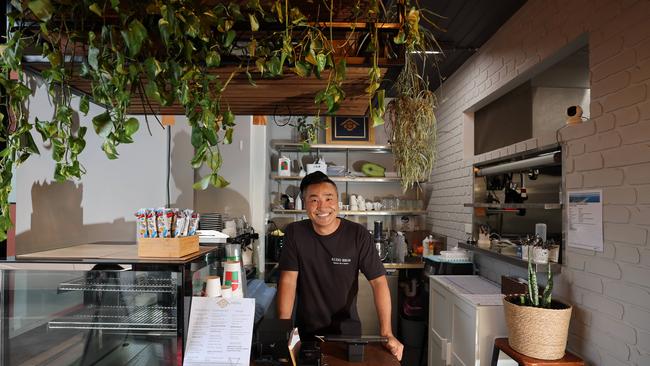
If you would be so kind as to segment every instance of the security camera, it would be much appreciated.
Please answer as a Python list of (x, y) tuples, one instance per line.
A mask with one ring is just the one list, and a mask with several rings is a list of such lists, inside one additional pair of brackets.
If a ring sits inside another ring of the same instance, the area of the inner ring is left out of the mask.
[(576, 124), (581, 122), (582, 121), (582, 117), (583, 111), (581, 107), (576, 105), (577, 106), (571, 106), (567, 108), (567, 115), (568, 117), (566, 123), (569, 124)]

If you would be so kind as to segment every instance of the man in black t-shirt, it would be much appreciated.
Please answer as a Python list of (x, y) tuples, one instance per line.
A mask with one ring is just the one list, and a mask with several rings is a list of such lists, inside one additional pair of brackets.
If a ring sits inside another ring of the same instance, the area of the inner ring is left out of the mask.
[(374, 247), (371, 235), (363, 226), (338, 217), (338, 195), (335, 183), (319, 171), (306, 176), (301, 182), (300, 189), (309, 219), (287, 225), (285, 240), (280, 260), (280, 278), (278, 286), (278, 318), (291, 320), (294, 302), (298, 296), (296, 320), (302, 338), (318, 335), (361, 335), (361, 326), (356, 307), (356, 298), (358, 290), (358, 271), (363, 272), (371, 285), (379, 319), (381, 335), (388, 338), (386, 348), (401, 361), (403, 346), (393, 335), (391, 327), (391, 301), (384, 268)]

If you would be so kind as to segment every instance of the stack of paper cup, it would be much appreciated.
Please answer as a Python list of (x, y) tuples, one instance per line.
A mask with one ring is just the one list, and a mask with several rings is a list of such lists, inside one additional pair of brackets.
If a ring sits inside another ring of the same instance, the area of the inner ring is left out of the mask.
[(206, 296), (209, 297), (217, 297), (221, 296), (221, 281), (220, 276), (209, 276), (207, 277), (206, 286)]
[(241, 266), (239, 261), (226, 261), (224, 264), (224, 285), (230, 285), (232, 289), (232, 298), (243, 298), (243, 293), (241, 281)]
[(232, 298), (233, 296), (232, 290), (230, 285), (223, 285), (225, 286), (221, 286), (221, 297), (226, 298)]

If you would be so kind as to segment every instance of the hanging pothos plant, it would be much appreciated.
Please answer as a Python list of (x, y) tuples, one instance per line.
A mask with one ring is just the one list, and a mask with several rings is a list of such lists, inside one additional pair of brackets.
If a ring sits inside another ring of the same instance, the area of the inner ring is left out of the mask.
[[(318, 22), (331, 21), (335, 12), (333, 0), (322, 0), (323, 20), (311, 13), (309, 18), (288, 1), (235, 1), (163, 0), (130, 1), (118, 0), (11, 0), (12, 10), (9, 14), (9, 33), (6, 43), (0, 45), (0, 102), (9, 111), (8, 115), (0, 114), (1, 130), (0, 141), (4, 146), (0, 154), (0, 239), (4, 239), (10, 225), (8, 200), (13, 168), (40, 151), (30, 132), (35, 129), (52, 149), (52, 157), (56, 164), (54, 176), (57, 182), (80, 177), (86, 172), (78, 159), (85, 147), (86, 127), (72, 123), (75, 111), (88, 114), (90, 100), (107, 108), (92, 118), (93, 131), (104, 139), (101, 147), (109, 159), (117, 159), (119, 145), (131, 143), (140, 126), (139, 120), (126, 113), (133, 98), (142, 98), (145, 105), (158, 104), (166, 107), (176, 103), (182, 105), (192, 130), (191, 142), (196, 152), (190, 163), (195, 168), (207, 164), (211, 171), (193, 186), (204, 190), (209, 185), (223, 187), (229, 184), (219, 173), (222, 160), (218, 145), (231, 143), (234, 125), (234, 116), (222, 94), (236, 73), (245, 73), (254, 86), (253, 73), (270, 78), (292, 73), (302, 77), (327, 75), (327, 86), (315, 96), (315, 101), (329, 113), (334, 113), (345, 96), (342, 86), (347, 65), (344, 57), (336, 61), (332, 41), (332, 28), (318, 26)], [(411, 8), (409, 4), (384, 6), (381, 0), (358, 0), (352, 7), (354, 15), (362, 14), (372, 21), (365, 31), (370, 33), (373, 59), (369, 74), (368, 94), (371, 116), (375, 125), (383, 123), (383, 92), (380, 88), (381, 76), (378, 64), (380, 48), (376, 21)], [(54, 113), (50, 120), (30, 119), (26, 103), (31, 94), (23, 68), (24, 56), (35, 51), (41, 55), (46, 63), (40, 74), (54, 103)], [(408, 17), (393, 42), (417, 48), (419, 24)], [(92, 83), (91, 95), (80, 96), (78, 105), (72, 105), (72, 77), (83, 77)], [(222, 79), (212, 70), (226, 64), (239, 66), (228, 78)]]

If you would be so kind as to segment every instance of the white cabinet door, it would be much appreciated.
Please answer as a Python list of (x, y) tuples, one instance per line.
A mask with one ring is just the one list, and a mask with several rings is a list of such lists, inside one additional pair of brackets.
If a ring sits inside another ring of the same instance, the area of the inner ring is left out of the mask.
[(452, 306), (452, 325), (451, 348), (452, 365), (474, 365), (477, 358), (476, 349), (476, 339), (478, 326), (477, 321), (476, 307), (466, 302), (458, 297), (455, 297)]
[(429, 344), (429, 366), (445, 366), (451, 364), (450, 353), (451, 355), (451, 327), (452, 323), (451, 308), (454, 299), (454, 295), (449, 291), (433, 281), (430, 281), (429, 325), (429, 335), (430, 339)]

